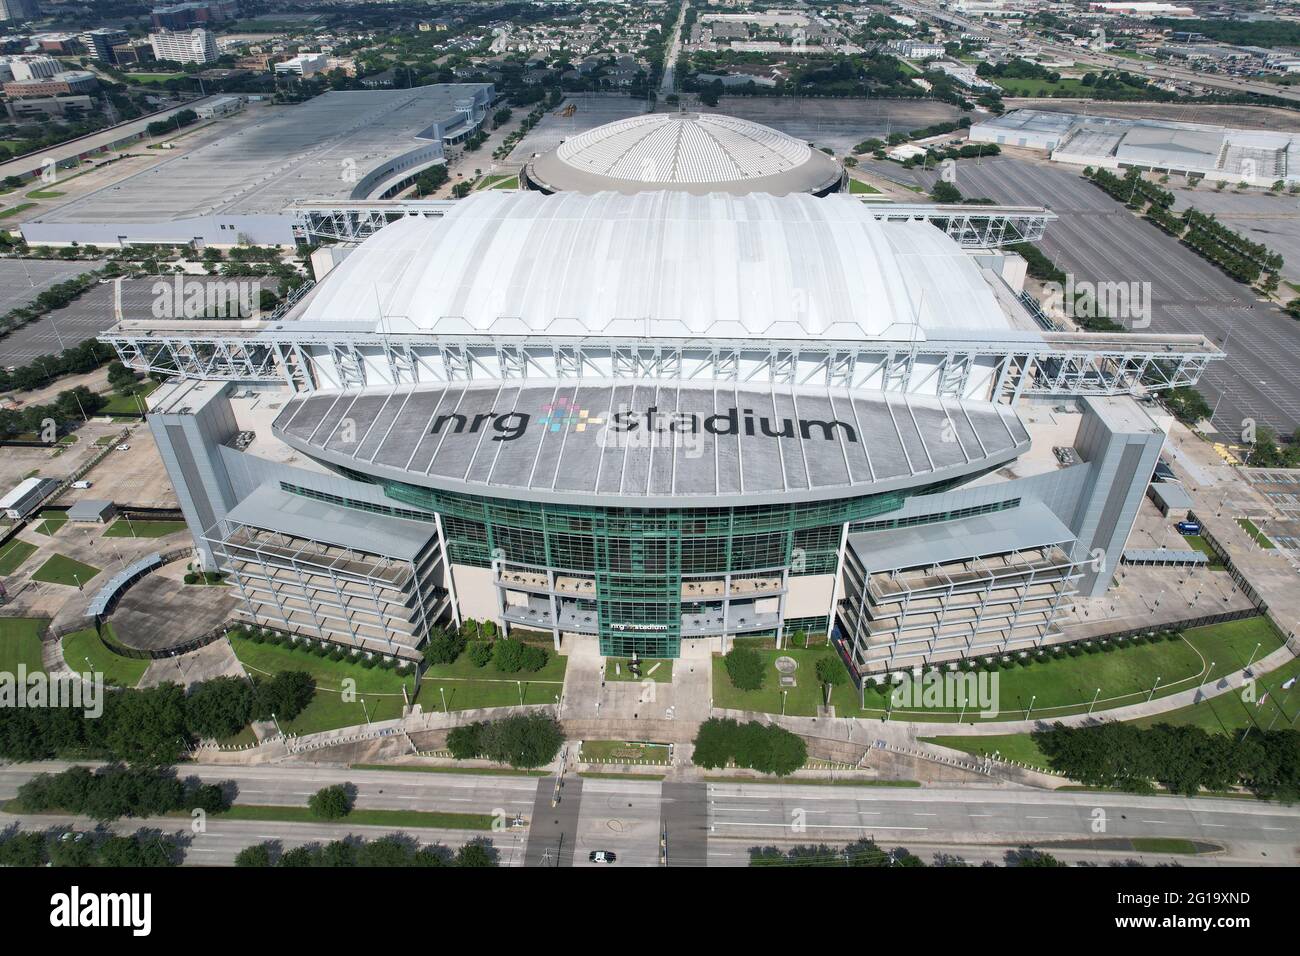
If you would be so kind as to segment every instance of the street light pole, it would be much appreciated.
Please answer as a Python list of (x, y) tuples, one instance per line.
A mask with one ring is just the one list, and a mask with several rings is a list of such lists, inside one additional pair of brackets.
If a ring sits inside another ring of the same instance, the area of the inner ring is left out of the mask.
[(1089, 716), (1091, 714), (1099, 696), (1101, 688), (1097, 687), (1094, 697), (1091, 703), (1087, 712)]

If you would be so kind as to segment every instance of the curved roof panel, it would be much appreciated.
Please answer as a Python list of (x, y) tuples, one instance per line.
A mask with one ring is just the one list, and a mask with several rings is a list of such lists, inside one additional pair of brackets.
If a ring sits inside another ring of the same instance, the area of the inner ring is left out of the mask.
[(779, 194), (832, 190), (843, 172), (832, 158), (775, 129), (738, 118), (718, 114), (668, 113), (639, 115), (600, 126), (566, 140), (556, 150), (535, 158), (528, 164), (527, 177), (545, 191), (602, 191), (637, 192), (656, 189), (682, 190), (701, 194), (717, 190), (737, 194), (760, 192)]
[(999, 404), (850, 389), (755, 383), (629, 381), (523, 382), (402, 386), (392, 390), (326, 391), (297, 395), (284, 405), (272, 427), (276, 437), (312, 458), (383, 479), (443, 490), (508, 498), (585, 504), (619, 502), (654, 507), (747, 504), (831, 499), (920, 487), (977, 474), (1026, 452), (1031, 438), (1013, 409)]
[(356, 249), (311, 294), (293, 318), (303, 322), (374, 322), (378, 332), (405, 333), (748, 339), (924, 340), (927, 330), (1003, 331), (1012, 326), (974, 261), (942, 231), (925, 223), (880, 223), (862, 204), (847, 197), (694, 195), (666, 192), (546, 195), (488, 190), (465, 199), (440, 218), (409, 217), (389, 225)]

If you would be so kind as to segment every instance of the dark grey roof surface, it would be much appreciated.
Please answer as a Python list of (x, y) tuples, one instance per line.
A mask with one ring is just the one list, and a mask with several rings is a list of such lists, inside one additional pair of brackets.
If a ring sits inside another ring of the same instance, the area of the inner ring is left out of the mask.
[(671, 506), (693, 498), (693, 504), (827, 499), (909, 487), (974, 473), (1014, 458), (1028, 447), (1029, 435), (1011, 408), (986, 403), (843, 389), (743, 383), (607, 382), (580, 385), (530, 382), (409, 386), (387, 391), (319, 392), (289, 400), (275, 421), (273, 432), (288, 444), (319, 460), (413, 484), (477, 494), (569, 502)]

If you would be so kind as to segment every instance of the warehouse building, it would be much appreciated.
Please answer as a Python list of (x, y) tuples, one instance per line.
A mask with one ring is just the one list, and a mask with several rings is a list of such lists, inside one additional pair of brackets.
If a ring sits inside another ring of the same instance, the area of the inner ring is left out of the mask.
[[(104, 247), (159, 243), (227, 247), (243, 243), (294, 246), (296, 219), (290, 208), (298, 201), (382, 198), (404, 188), (428, 167), (445, 161), (446, 148), (465, 139), (481, 126), (495, 93), (491, 84), (439, 84), (400, 90), (327, 92), (303, 104), (268, 111), (265, 118), (168, 159), (22, 223), (22, 234), (29, 243), (58, 246), (92, 244)], [(202, 104), (201, 108), (215, 108), (219, 100)]]
[(971, 126), (970, 142), (986, 142), (1045, 151), (1057, 162), (1112, 169), (1135, 169), (1203, 177), (1209, 181), (1269, 187), (1278, 182), (1300, 182), (1300, 138), (1291, 133), (1241, 129), (1159, 120), (1138, 120), (1031, 110), (1014, 110)]

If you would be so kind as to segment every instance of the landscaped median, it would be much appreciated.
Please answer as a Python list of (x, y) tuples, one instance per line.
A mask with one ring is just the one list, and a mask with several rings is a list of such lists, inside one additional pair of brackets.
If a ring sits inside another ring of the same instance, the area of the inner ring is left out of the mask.
[(345, 826), (371, 826), (401, 828), (430, 828), (487, 831), (492, 829), (494, 818), (491, 814), (429, 811), (375, 809), (353, 809), (339, 820), (323, 821), (307, 806), (289, 806), (237, 803), (218, 814), (220, 818), (238, 820), (320, 824), (324, 822)]
[[(1039, 718), (1044, 720), (1131, 705), (1197, 687), (1263, 658), (1283, 645), (1282, 637), (1265, 617), (1258, 616), (1182, 632), (1055, 648), (1025, 657), (1015, 656), (993, 664), (981, 661), (982, 668), (997, 679), (997, 711), (984, 713), (972, 700), (969, 706), (891, 706), (894, 683), (867, 684), (864, 708), (855, 687), (848, 681), (832, 686), (831, 699), (838, 716), (933, 722), (982, 722)], [(763, 662), (763, 683), (758, 690), (743, 690), (734, 685), (719, 657), (713, 660), (714, 707), (799, 716), (815, 716), (826, 689), (816, 672), (817, 661), (833, 652), (826, 649), (793, 649), (757, 651)], [(784, 656), (796, 662), (794, 687), (781, 687), (775, 661)]]

